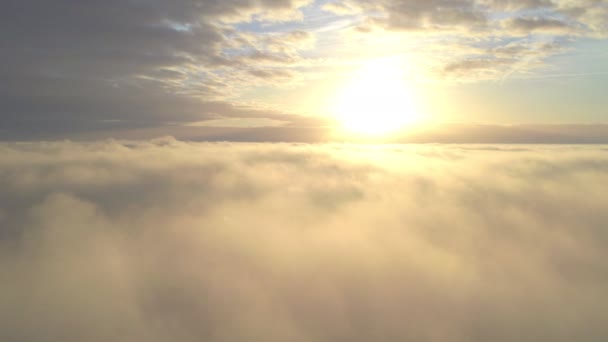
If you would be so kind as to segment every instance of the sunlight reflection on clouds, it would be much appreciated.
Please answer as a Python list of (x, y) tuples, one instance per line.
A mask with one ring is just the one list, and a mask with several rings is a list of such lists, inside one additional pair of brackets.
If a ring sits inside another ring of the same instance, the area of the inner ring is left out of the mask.
[(234, 340), (287, 341), (393, 341), (414, 340), (447, 341), (541, 341), (604, 340), (608, 335), (605, 325), (608, 282), (606, 262), (608, 195), (601, 185), (608, 183), (608, 154), (602, 146), (450, 145), (347, 145), (187, 143), (168, 138), (149, 142), (41, 143), (0, 145), (0, 226), (0, 338), (9, 341), (123, 340), (134, 341), (217, 341)]

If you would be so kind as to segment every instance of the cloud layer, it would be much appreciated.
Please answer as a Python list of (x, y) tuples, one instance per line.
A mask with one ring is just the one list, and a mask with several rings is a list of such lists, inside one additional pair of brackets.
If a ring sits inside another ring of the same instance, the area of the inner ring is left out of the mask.
[(71, 142), (0, 144), (0, 287), (0, 339), (8, 341), (386, 341), (604, 341), (608, 336), (605, 305), (608, 301), (607, 251), (608, 195), (601, 185), (608, 183), (608, 149), (601, 146), (401, 146), (184, 143), (169, 138), (143, 142), (111, 141), (84, 144)]

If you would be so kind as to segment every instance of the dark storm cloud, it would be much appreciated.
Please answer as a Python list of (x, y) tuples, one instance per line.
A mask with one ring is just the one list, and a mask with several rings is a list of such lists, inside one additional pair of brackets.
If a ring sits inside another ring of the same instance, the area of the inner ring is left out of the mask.
[(145, 142), (121, 141), (0, 144), (0, 341), (355, 341), (604, 341), (608, 337), (605, 304), (608, 299), (607, 253), (608, 195), (602, 185), (608, 183), (608, 152), (601, 146), (396, 146), (273, 144), (183, 143), (169, 137)]
[[(0, 128), (17, 132), (42, 131), (61, 133), (104, 128), (98, 121), (121, 119), (125, 127), (157, 125), (164, 122), (185, 122), (208, 117), (218, 107), (208, 100), (230, 93), (231, 85), (213, 73), (219, 69), (240, 63), (225, 53), (224, 48), (232, 44), (230, 27), (222, 22), (247, 19), (258, 13), (264, 13), (269, 18), (303, 5), (306, 1), (210, 1), (77, 1), (73, 0), (47, 1), (3, 1), (0, 13), (0, 77), (2, 81), (0, 88)], [(229, 109), (226, 103), (224, 115), (241, 114), (238, 108)], [(281, 58), (270, 53), (269, 58)]]

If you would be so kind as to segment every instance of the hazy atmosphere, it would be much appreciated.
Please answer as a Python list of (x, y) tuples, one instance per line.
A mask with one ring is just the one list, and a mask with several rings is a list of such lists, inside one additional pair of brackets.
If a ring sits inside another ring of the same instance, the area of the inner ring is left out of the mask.
[(147, 139), (170, 135), (182, 140), (218, 140), (319, 142), (370, 139), (395, 142), (608, 143), (606, 123), (608, 98), (608, 2), (604, 0), (375, 0), (255, 0), (146, 0), (74, 1), (4, 0), (0, 11), (0, 78), (0, 140), (76, 139), (93, 140), (102, 138)]
[(0, 341), (5, 342), (293, 342), (608, 342), (608, 0), (1, 0), (0, 9)]
[(4, 341), (529, 341), (604, 341), (608, 336), (606, 305), (608, 298), (607, 234), (608, 206), (608, 149), (599, 147), (548, 146), (378, 146), (182, 143), (166, 138), (148, 142), (46, 143), (0, 145), (2, 242), (0, 248), (0, 338)]

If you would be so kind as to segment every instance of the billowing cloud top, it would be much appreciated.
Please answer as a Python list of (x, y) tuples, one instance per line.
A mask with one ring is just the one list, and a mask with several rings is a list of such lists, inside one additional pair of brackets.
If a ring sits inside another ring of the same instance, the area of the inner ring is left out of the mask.
[[(412, 67), (427, 81), (502, 81), (514, 74), (529, 75), (535, 70), (551, 69), (550, 59), (573, 50), (576, 42), (607, 38), (608, 4), (605, 0), (459, 0), (455, 1), (385, 0), (376, 1), (362, 0), (313, 1), (307, 0), (199, 0), (59, 1), (13, 0), (3, 2), (0, 11), (0, 104), (0, 138), (13, 137), (24, 139), (57, 138), (94, 131), (115, 132), (123, 130), (155, 127), (171, 133), (175, 127), (206, 120), (259, 118), (287, 122), (287, 127), (326, 127), (332, 120), (320, 116), (304, 116), (296, 98), (312, 91), (323, 80), (330, 79), (357, 60), (374, 57), (370, 53), (419, 56)], [(401, 37), (379, 47), (374, 44), (394, 35)], [(580, 122), (572, 108), (568, 122)], [(561, 121), (556, 113), (548, 121)], [(582, 71), (595, 74), (597, 69)]]
[(602, 184), (608, 183), (608, 148), (559, 146), (402, 146), (250, 144), (189, 144), (166, 138), (148, 142), (32, 143), (0, 144), (0, 341), (475, 341), (605, 341), (608, 337), (606, 326), (608, 194)]

